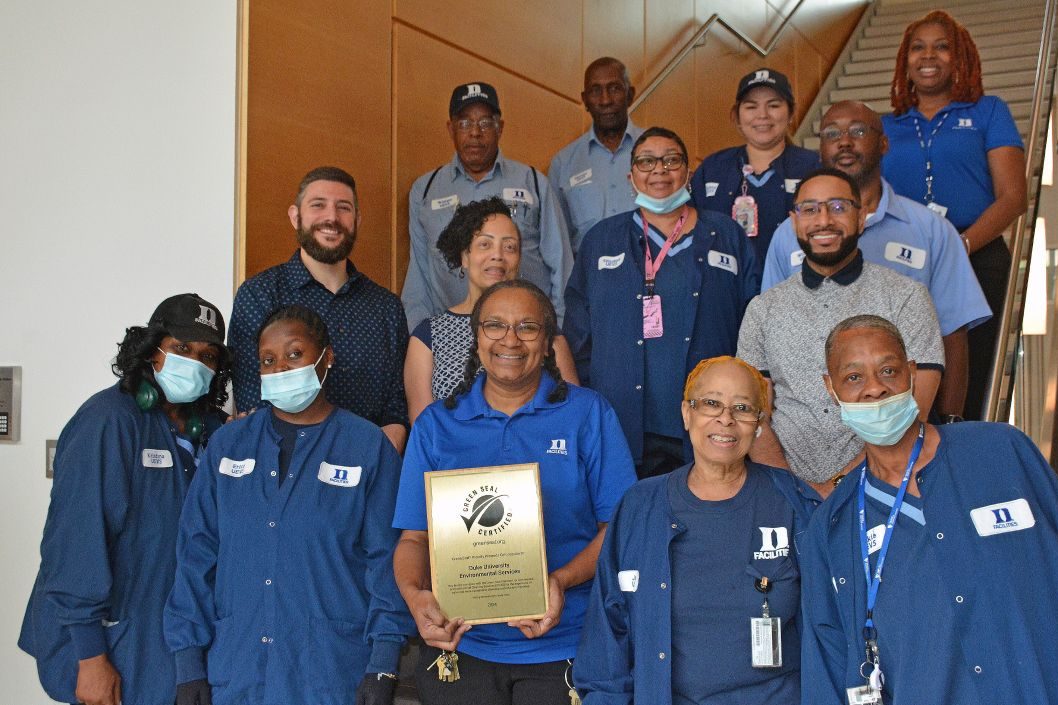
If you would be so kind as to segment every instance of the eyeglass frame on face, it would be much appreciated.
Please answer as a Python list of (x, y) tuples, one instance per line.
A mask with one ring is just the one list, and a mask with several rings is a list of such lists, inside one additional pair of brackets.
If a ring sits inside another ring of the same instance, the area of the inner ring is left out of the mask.
[[(522, 321), (515, 324), (511, 324), (493, 319), (481, 321), (478, 325), (487, 339), (498, 341), (502, 340), (506, 337), (509, 330), (513, 329), (517, 339), (523, 342), (532, 342), (538, 339), (544, 327), (542, 324), (535, 321)], [(501, 326), (503, 331), (497, 338), (490, 334), (490, 326), (493, 331), (498, 332)], [(523, 333), (529, 332), (535, 330), (531, 337), (523, 337)]]
[[(834, 124), (821, 129), (817, 136), (821, 141), (830, 143), (840, 140), (843, 136), (847, 135), (851, 138), (857, 140), (865, 138), (872, 130), (881, 134), (883, 132), (870, 125), (863, 123), (854, 123), (843, 129)], [(862, 132), (862, 134), (856, 134), (856, 132)]]
[[(719, 418), (726, 409), (735, 421), (746, 422), (758, 422), (763, 418), (764, 412), (750, 404), (743, 402), (738, 402), (731, 404), (725, 404), (716, 399), (702, 397), (687, 400), (689, 407), (697, 413), (707, 418)], [(745, 409), (735, 409), (740, 406)], [(708, 413), (715, 410), (717, 413)]]
[[(794, 213), (801, 217), (814, 218), (822, 214), (824, 207), (830, 215), (841, 216), (849, 215), (852, 209), (860, 209), (862, 205), (851, 198), (837, 197), (821, 200), (809, 199), (793, 204), (793, 209)], [(819, 208), (814, 212), (804, 212), (805, 207), (810, 207)], [(849, 208), (849, 211), (841, 210), (846, 207)], [(835, 211), (835, 204), (838, 204), (838, 209)]]
[[(649, 173), (654, 171), (659, 161), (666, 172), (682, 168), (688, 164), (687, 160), (682, 153), (671, 153), (659, 157), (651, 155), (643, 155), (632, 159), (632, 166), (637, 170), (643, 173)], [(649, 167), (642, 166), (649, 161)]]
[(497, 118), (493, 117), (482, 118), (476, 121), (466, 118), (462, 118), (457, 120), (453, 120), (452, 123), (458, 132), (470, 132), (475, 126), (482, 132), (488, 132), (495, 131), (499, 126), (499, 122)]

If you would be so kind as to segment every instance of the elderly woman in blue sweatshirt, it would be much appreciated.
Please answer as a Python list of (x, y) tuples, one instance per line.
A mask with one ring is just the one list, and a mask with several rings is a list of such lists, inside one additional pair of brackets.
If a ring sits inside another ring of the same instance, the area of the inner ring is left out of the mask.
[(737, 358), (723, 356), (701, 361), (687, 377), (681, 414), (693, 446), (694, 462), (667, 475), (642, 480), (625, 494), (612, 521), (601, 552), (574, 673), (575, 684), (587, 705), (676, 705), (766, 702), (793, 705), (800, 702), (800, 585), (797, 542), (819, 497), (786, 471), (751, 463), (746, 458), (768, 405), (768, 386), (758, 371)]
[(379, 428), (348, 411), (335, 408), (320, 391), (334, 358), (325, 324), (313, 310), (293, 304), (274, 312), (260, 330), (258, 346), (263, 398), (272, 405), (224, 427), (213, 438), (190, 490), (180, 521), (175, 582), (165, 610), (165, 638), (176, 659), (177, 705), (254, 705), (268, 703), (327, 705), (391, 705), (400, 646), (414, 627), (393, 581), (391, 563), (398, 532), (390, 528), (400, 470), (400, 457)]

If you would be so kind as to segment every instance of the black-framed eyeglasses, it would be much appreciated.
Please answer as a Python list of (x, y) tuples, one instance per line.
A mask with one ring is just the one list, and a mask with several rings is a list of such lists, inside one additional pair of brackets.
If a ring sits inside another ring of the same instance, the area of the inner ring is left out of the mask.
[(825, 208), (830, 214), (839, 216), (849, 214), (855, 209), (860, 208), (860, 204), (848, 198), (832, 198), (821, 201), (815, 200), (808, 200), (802, 201), (793, 205), (793, 210), (797, 215), (805, 217), (814, 217), (820, 215)]
[(478, 119), (477, 121), (466, 118), (460, 119), (455, 121), (456, 129), (461, 132), (468, 132), (475, 126), (482, 132), (490, 132), (498, 128), (498, 120), (492, 117)]
[(654, 170), (659, 161), (665, 171), (675, 170), (684, 166), (688, 162), (682, 154), (669, 154), (659, 157), (646, 155), (638, 157), (632, 160), (633, 167), (642, 172), (648, 173)]
[(763, 413), (753, 405), (742, 402), (726, 405), (718, 400), (709, 398), (697, 398), (688, 400), (689, 406), (698, 413), (707, 417), (720, 417), (725, 409), (729, 411), (734, 420), (746, 422), (756, 422), (762, 417)]
[(517, 338), (524, 342), (532, 342), (538, 338), (543, 327), (541, 324), (531, 321), (525, 321), (515, 324), (510, 324), (496, 320), (487, 320), (478, 324), (486, 337), (492, 340), (501, 340), (505, 338), (509, 329), (513, 329)]
[(834, 142), (839, 140), (846, 134), (854, 139), (863, 139), (872, 130), (878, 129), (862, 123), (852, 123), (847, 129), (842, 129), (834, 125), (829, 126), (821, 130), (818, 135), (822, 142)]

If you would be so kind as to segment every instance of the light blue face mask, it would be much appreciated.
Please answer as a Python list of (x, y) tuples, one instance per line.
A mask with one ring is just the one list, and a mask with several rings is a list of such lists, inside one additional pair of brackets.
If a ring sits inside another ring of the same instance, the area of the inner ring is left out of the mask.
[(178, 404), (192, 402), (205, 395), (208, 391), (215, 373), (206, 365), (196, 360), (173, 353), (157, 348), (166, 356), (161, 370), (155, 373), (155, 380), (161, 388), (168, 402)]
[[(326, 349), (313, 365), (276, 373), (261, 375), (261, 400), (269, 401), (274, 407), (288, 413), (297, 413), (303, 411), (314, 401), (322, 387), (322, 382), (316, 374), (316, 367), (323, 358)], [(325, 380), (330, 369), (323, 375)]]
[(838, 401), (841, 408), (841, 419), (856, 435), (866, 442), (874, 445), (889, 446), (896, 444), (918, 417), (919, 411), (917, 403), (913, 396), (913, 385), (908, 391), (893, 396), (879, 402), (871, 402), (855, 403)]
[(652, 197), (644, 193), (637, 191), (635, 200), (635, 204), (654, 214), (664, 214), (672, 212), (679, 208), (688, 202), (692, 198), (689, 191), (685, 186), (678, 189), (667, 197), (660, 199)]

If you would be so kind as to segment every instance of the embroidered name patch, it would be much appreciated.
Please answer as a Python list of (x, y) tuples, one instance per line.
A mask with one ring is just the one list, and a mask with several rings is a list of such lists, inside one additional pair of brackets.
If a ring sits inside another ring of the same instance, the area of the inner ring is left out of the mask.
[(318, 473), (318, 479), (327, 484), (340, 487), (352, 487), (358, 485), (362, 474), (362, 466), (339, 466), (324, 462), (321, 462)]
[(706, 182), (705, 187), (706, 197), (712, 197), (716, 194), (719, 184), (718, 182)]
[(621, 265), (625, 258), (625, 253), (621, 253), (613, 256), (601, 256), (598, 261), (598, 270), (611, 269), (615, 269)]
[(586, 170), (574, 175), (569, 178), (569, 183), (570, 187), (575, 187), (584, 184), (591, 183), (592, 171), (590, 168)]
[(639, 576), (639, 570), (623, 570), (618, 572), (618, 580), (620, 589), (625, 592), (636, 592), (638, 588)]
[(225, 475), (238, 478), (251, 474), (253, 471), (256, 463), (255, 459), (235, 460), (225, 457), (220, 460), (219, 472)]
[(142, 449), (142, 463), (144, 467), (151, 468), (169, 468), (173, 467), (173, 461), (171, 452), (163, 449)]
[(456, 208), (459, 204), (459, 199), (458, 195), (451, 195), (446, 197), (434, 199), (431, 202), (431, 210), (441, 210), (449, 208)]
[(738, 271), (738, 263), (736, 258), (729, 254), (713, 250), (710, 250), (708, 254), (708, 262), (711, 266), (723, 269), (737, 275)]
[(1028, 503), (1023, 497), (1015, 500), (981, 507), (971, 510), (970, 515), (979, 536), (987, 536), (1023, 530), (1033, 527), (1036, 522)]
[(523, 188), (504, 188), (502, 194), (502, 199), (506, 201), (524, 203), (532, 206), (535, 202), (532, 194), (527, 190)]
[(784, 185), (786, 193), (792, 194), (795, 192), (797, 187), (801, 180), (799, 179), (784, 179)]
[(884, 255), (886, 260), (913, 268), (918, 269), (924, 269), (926, 262), (926, 251), (922, 249), (913, 247), (899, 242), (888, 242), (886, 246)]

